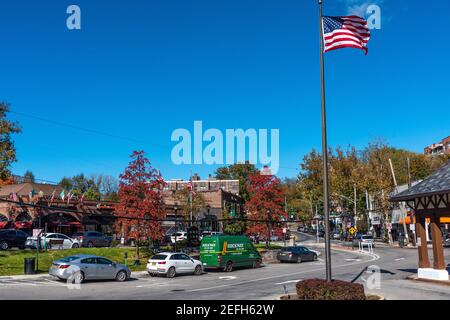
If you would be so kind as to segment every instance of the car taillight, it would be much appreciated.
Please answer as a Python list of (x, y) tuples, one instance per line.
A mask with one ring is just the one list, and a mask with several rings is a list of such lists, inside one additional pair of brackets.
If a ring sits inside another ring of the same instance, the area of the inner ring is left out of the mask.
[(70, 267), (70, 265), (60, 265), (59, 268), (62, 269), (66, 269)]
[(166, 261), (160, 261), (162, 262), (158, 262), (158, 264), (166, 264)]

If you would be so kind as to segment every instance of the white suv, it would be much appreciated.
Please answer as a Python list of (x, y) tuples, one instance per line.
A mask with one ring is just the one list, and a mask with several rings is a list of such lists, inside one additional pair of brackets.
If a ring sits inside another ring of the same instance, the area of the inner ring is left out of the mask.
[(171, 242), (173, 243), (187, 239), (187, 232), (183, 231), (179, 231), (174, 233), (171, 235)]
[(178, 253), (163, 252), (153, 256), (149, 259), (146, 267), (147, 271), (151, 276), (155, 276), (160, 274), (164, 274), (169, 278), (173, 278), (176, 274), (191, 273), (196, 275), (200, 275), (203, 273), (203, 269), (201, 261), (195, 260), (187, 255), (183, 253)]

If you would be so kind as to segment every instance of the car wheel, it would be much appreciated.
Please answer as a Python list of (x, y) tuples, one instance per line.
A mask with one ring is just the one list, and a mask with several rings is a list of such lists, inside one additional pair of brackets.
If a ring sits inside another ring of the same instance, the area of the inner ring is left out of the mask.
[(89, 248), (93, 248), (93, 244), (90, 240), (87, 244), (88, 249)]
[(203, 270), (202, 271), (202, 267), (201, 265), (197, 265), (195, 268), (194, 274), (197, 275), (201, 275)]
[(296, 262), (298, 263), (302, 263), (302, 258), (300, 257), (298, 257)]
[(167, 272), (166, 276), (169, 278), (171, 278), (175, 277), (176, 273), (175, 267), (170, 267), (168, 271)]
[(225, 272), (232, 272), (233, 270), (233, 263), (232, 261), (228, 261), (226, 264), (226, 265), (224, 269)]
[(149, 272), (149, 274), (151, 277), (155, 277), (158, 275), (155, 273)]
[(258, 259), (254, 262), (253, 267), (254, 268), (260, 268), (261, 266), (261, 261), (262, 260)]
[(72, 245), (72, 248), (79, 248), (79, 244), (76, 243)]
[(118, 272), (116, 276), (116, 280), (121, 282), (126, 281), (128, 277), (126, 272), (123, 270), (122, 270)]
[(313, 261), (317, 261), (318, 259), (318, 258), (317, 254), (314, 254), (313, 259)]
[(9, 247), (9, 245), (7, 241), (4, 241), (0, 242), (0, 249), (3, 250), (7, 250)]

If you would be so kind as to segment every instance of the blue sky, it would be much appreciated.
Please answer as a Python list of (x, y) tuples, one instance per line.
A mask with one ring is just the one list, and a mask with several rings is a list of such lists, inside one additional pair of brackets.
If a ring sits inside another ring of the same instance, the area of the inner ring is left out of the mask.
[[(29, 168), (39, 178), (51, 181), (82, 172), (118, 175), (127, 164), (129, 154), (136, 149), (144, 149), (166, 178), (187, 178), (190, 171), (206, 176), (214, 171), (215, 166), (174, 166), (169, 156), (174, 143), (170, 141), (172, 130), (179, 128), (193, 129), (193, 120), (202, 120), (204, 128), (263, 128), (280, 130), (280, 176), (295, 176), (302, 157), (313, 148), (321, 148), (318, 21), (316, 1), (280, 0), (121, 0), (27, 1), (17, 0), (0, 2), (0, 99), (9, 103), (13, 112), (9, 117), (20, 122), (24, 132), (15, 138), (19, 162), (13, 165), (13, 173), (22, 174)], [(434, 4), (416, 0), (379, 1), (336, 0), (324, 2), (324, 15), (344, 15), (369, 3), (378, 3), (382, 10), (382, 29), (372, 31), (368, 57), (358, 50), (344, 49), (326, 54), (327, 98), (329, 143), (334, 146), (351, 144), (362, 147), (374, 139), (383, 138), (394, 146), (421, 152), (425, 146), (450, 135), (449, 98), (448, 94), (449, 48), (447, 25), (450, 4), (447, 0)], [(71, 4), (79, 5), (82, 12), (82, 30), (70, 31), (66, 28), (66, 7)], [(78, 129), (77, 127), (111, 134), (105, 135)], [(29, 115), (54, 121), (42, 121)]]

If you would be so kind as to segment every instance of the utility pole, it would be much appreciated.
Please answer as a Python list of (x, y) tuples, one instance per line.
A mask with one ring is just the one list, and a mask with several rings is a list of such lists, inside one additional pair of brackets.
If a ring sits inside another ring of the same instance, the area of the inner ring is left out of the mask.
[(358, 219), (357, 214), (357, 196), (356, 191), (357, 193), (356, 187), (356, 183), (354, 183), (354, 214), (355, 228), (357, 228), (357, 217)]
[(319, 230), (319, 224), (318, 207), (316, 203), (315, 208), (316, 225), (316, 239), (317, 243), (320, 243)]
[(410, 159), (408, 156), (407, 160), (407, 164), (408, 180), (408, 188), (411, 188), (412, 184), (411, 179), (410, 161)]
[(369, 204), (370, 202), (368, 190), (366, 188), (365, 192), (366, 196), (366, 214), (367, 220), (368, 234), (370, 230), (370, 206)]
[(318, 0), (319, 10), (320, 49), (321, 89), (321, 95), (322, 101), (321, 105), (322, 121), (322, 150), (323, 172), (323, 184), (324, 206), (325, 250), (326, 279), (330, 283), (332, 279), (331, 264), (331, 260), (329, 220), (329, 209), (328, 170), (327, 139), (326, 116), (325, 86), (324, 54), (324, 46), (323, 33), (324, 35), (322, 16), (322, 0)]
[[(405, 215), (403, 218), (403, 226), (404, 234), (406, 245), (408, 245), (409, 241), (409, 240), (406, 223), (406, 219), (407, 215), (406, 208), (404, 208), (405, 210)], [(398, 191), (398, 187), (397, 182), (395, 175), (393, 164), (391, 159), (389, 157), (389, 162), (393, 179), (396, 191)], [(402, 209), (401, 207), (400, 209)]]

